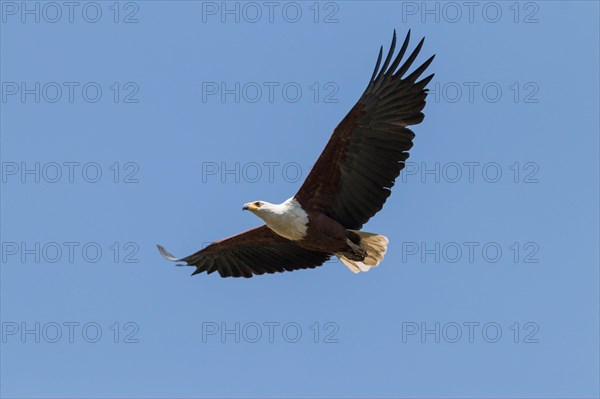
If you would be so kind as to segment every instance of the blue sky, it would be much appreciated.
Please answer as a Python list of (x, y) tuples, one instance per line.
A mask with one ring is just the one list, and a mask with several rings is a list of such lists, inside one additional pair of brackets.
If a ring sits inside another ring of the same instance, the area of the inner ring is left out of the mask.
[[(2, 207), (0, 396), (5, 397), (155, 397), (174, 398), (211, 397), (549, 397), (590, 398), (599, 396), (599, 272), (598, 268), (599, 126), (599, 10), (597, 2), (431, 2), (230, 2), (162, 1), (75, 3), (72, 8), (61, 3), (1, 1), (0, 36)], [(409, 162), (384, 209), (364, 227), (391, 239), (385, 261), (371, 272), (354, 275), (335, 260), (318, 269), (243, 279), (220, 279), (217, 275), (189, 277), (191, 268), (177, 268), (160, 257), (154, 245), (161, 243), (178, 256), (188, 255), (209, 242), (258, 225), (260, 220), (240, 210), (243, 203), (259, 199), (279, 203), (295, 193), (335, 127), (360, 96), (373, 69), (379, 45), (388, 46), (394, 28), (401, 37), (412, 28), (413, 45), (423, 36), (427, 37), (419, 61), (436, 52), (425, 121), (413, 127), (416, 137)]]

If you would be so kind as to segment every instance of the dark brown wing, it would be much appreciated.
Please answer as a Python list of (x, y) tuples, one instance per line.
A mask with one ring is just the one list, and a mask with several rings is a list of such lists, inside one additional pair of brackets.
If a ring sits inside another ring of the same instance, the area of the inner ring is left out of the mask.
[(349, 229), (358, 229), (382, 208), (398, 175), (404, 167), (404, 162), (408, 157), (414, 135), (406, 126), (420, 123), (425, 116), (420, 111), (424, 108), (427, 91), (424, 86), (433, 78), (433, 74), (417, 82), (417, 80), (433, 60), (434, 55), (408, 76), (403, 77), (421, 50), (424, 38), (403, 64), (399, 66), (408, 46), (410, 35), (409, 31), (399, 53), (391, 63), (396, 41), (395, 31), (389, 53), (380, 69), (382, 47), (370, 83), (357, 103), (336, 128), (320, 157), (295, 197), (304, 209), (319, 210), (336, 220)]
[(179, 262), (184, 262), (188, 265), (197, 267), (192, 275), (204, 272), (211, 273), (217, 270), (222, 277), (251, 277), (256, 274), (260, 275), (267, 273), (290, 271), (301, 269), (314, 268), (321, 265), (329, 259), (331, 254), (307, 250), (300, 247), (293, 242), (276, 234), (266, 226), (259, 227), (239, 234), (214, 243), (199, 251), (189, 256), (178, 259), (165, 250), (161, 245), (157, 246), (160, 252), (166, 259)]

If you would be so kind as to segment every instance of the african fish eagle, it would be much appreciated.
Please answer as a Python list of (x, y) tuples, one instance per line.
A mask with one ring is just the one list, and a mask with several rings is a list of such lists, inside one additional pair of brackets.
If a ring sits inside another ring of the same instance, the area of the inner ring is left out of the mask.
[(388, 240), (385, 236), (361, 231), (361, 227), (382, 208), (409, 155), (414, 134), (407, 126), (418, 124), (424, 119), (423, 110), (427, 93), (426, 85), (432, 80), (433, 74), (417, 81), (433, 60), (433, 55), (411, 73), (405, 76), (423, 46), (424, 37), (418, 44), (404, 63), (400, 64), (409, 44), (410, 30), (399, 52), (392, 61), (396, 43), (395, 30), (389, 52), (381, 66), (383, 48), (381, 46), (374, 71), (366, 89), (356, 104), (336, 128), (322, 153), (296, 195), (280, 204), (257, 201), (246, 203), (242, 208), (253, 213), (264, 221), (264, 225), (216, 242), (187, 257), (176, 258), (159, 245), (159, 251), (166, 259), (197, 267), (192, 275), (217, 271), (223, 277), (243, 277), (318, 267), (335, 255), (353, 272), (367, 271), (381, 262), (387, 249)]

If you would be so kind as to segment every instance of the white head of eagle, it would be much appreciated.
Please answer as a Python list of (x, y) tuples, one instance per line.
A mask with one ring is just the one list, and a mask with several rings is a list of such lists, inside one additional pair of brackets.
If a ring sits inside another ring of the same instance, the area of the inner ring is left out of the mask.
[(264, 221), (267, 226), (281, 236), (291, 240), (302, 240), (306, 235), (308, 224), (308, 216), (299, 203), (293, 197), (280, 204), (274, 204), (264, 201), (256, 201), (244, 204), (242, 210), (249, 210)]

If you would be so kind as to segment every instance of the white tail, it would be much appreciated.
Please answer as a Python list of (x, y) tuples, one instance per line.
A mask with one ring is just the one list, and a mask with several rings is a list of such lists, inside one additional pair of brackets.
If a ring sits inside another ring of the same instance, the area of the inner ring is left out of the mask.
[(354, 273), (369, 271), (371, 267), (375, 267), (382, 261), (387, 250), (387, 245), (389, 242), (388, 238), (382, 235), (354, 230), (347, 230), (357, 234), (360, 238), (360, 246), (367, 254), (366, 258), (362, 261), (354, 261), (347, 258), (341, 254), (336, 254), (337, 257)]

